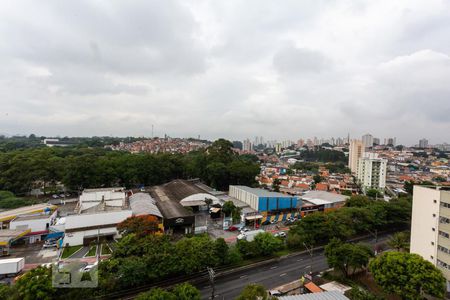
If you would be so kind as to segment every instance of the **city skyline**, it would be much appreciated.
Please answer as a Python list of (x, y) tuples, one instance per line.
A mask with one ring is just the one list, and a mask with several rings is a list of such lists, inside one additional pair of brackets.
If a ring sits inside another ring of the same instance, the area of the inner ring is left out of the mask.
[(29, 133), (50, 136), (148, 136), (155, 125), (155, 135), (186, 136), (202, 136), (208, 139), (222, 138), (239, 139), (263, 134), (281, 139), (294, 139), (301, 135), (320, 136), (358, 136), (371, 131), (374, 136), (396, 136), (402, 144), (415, 144), (423, 135), (435, 143), (447, 142), (442, 136), (450, 127), (450, 55), (449, 36), (450, 3), (438, 1), (393, 3), (389, 1), (350, 3), (288, 2), (281, 5), (275, 2), (137, 1), (132, 6), (124, 3), (79, 1), (64, 5), (53, 2), (6, 2), (0, 13), (0, 60), (2, 67), (0, 74), (0, 131), (8, 134)]

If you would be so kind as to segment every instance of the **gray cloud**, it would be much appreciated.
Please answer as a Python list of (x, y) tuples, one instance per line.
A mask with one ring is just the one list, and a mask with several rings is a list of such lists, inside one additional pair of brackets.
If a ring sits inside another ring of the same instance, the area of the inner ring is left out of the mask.
[(364, 1), (353, 4), (331, 1), (285, 1), (281, 4), (275, 1), (105, 1), (46, 2), (16, 1), (5, 3), (0, 11), (0, 132), (53, 135), (150, 135), (152, 123), (158, 135), (220, 137), (240, 139), (257, 135), (279, 139), (315, 136), (356, 136), (369, 132), (378, 137), (397, 136), (400, 143), (412, 144), (425, 135), (433, 143), (449, 141), (450, 117), (450, 85), (449, 4), (439, 1), (393, 3), (389, 1)]

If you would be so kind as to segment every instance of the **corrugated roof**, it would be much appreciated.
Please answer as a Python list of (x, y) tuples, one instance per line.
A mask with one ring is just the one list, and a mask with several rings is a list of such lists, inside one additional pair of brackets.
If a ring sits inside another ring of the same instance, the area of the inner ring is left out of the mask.
[(309, 191), (299, 198), (312, 202), (323, 201), (330, 203), (343, 202), (345, 201), (350, 197), (342, 195), (324, 191)]
[(298, 295), (282, 296), (278, 296), (276, 297), (280, 300), (351, 300), (348, 298), (343, 294), (337, 291), (327, 291), (329, 292), (324, 292), (308, 294)]
[(246, 191), (255, 195), (259, 197), (289, 197), (296, 198), (295, 196), (291, 196), (289, 195), (276, 192), (266, 191), (268, 190), (257, 188), (253, 188), (246, 186), (238, 185), (234, 185), (234, 187)]
[(156, 201), (149, 194), (145, 193), (136, 193), (129, 197), (129, 201), (131, 210), (133, 211), (133, 215), (139, 216), (140, 215), (154, 215), (159, 217), (162, 218), (162, 215), (160, 211), (156, 205)]

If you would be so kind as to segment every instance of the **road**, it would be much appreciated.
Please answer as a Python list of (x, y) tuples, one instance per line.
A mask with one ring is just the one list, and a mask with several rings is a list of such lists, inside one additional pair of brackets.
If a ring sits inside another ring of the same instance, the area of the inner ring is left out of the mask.
[[(261, 284), (267, 289), (272, 289), (281, 285), (298, 279), (306, 273), (309, 273), (311, 266), (314, 274), (329, 269), (323, 250), (315, 250), (313, 253), (313, 258), (307, 253), (297, 254), (282, 258), (268, 263), (261, 266), (253, 267), (249, 269), (238, 272), (234, 272), (229, 275), (219, 276), (215, 281), (215, 299), (235, 299), (246, 285), (253, 283)], [(209, 283), (197, 285), (200, 290), (202, 299), (210, 299), (212, 289)], [(379, 238), (379, 243), (387, 239), (388, 235), (384, 235)], [(373, 239), (364, 240), (365, 243), (376, 244)]]

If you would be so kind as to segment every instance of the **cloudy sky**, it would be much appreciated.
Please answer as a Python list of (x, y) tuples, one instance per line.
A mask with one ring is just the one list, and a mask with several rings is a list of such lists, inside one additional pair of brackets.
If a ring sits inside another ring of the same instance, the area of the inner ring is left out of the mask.
[(261, 135), (268, 139), (296, 139), (303, 137), (359, 136), (368, 132), (378, 137), (396, 136), (399, 143), (412, 144), (425, 136), (433, 143), (450, 142), (450, 2), (445, 0), (361, 1), (274, 0), (216, 1), (93, 1), (19, 1), (3, 1), (0, 15), (0, 133), (73, 136), (114, 135), (150, 136), (153, 123), (156, 135), (190, 137), (243, 139)]

